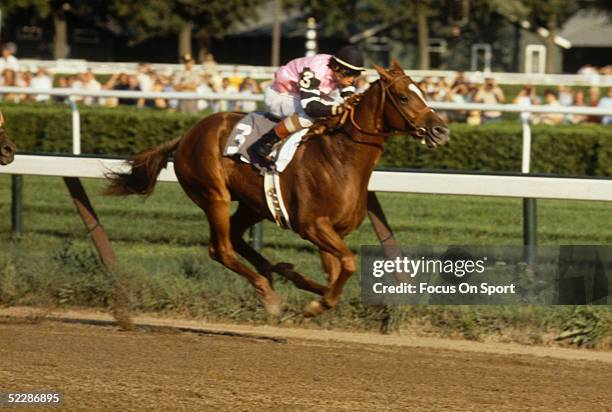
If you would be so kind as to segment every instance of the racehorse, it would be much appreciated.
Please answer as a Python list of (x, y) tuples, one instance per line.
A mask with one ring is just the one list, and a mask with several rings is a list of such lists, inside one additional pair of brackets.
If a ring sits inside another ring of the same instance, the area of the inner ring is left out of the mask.
[(3, 127), (4, 121), (4, 117), (0, 111), (0, 166), (7, 165), (13, 162), (16, 149), (15, 144), (10, 140), (5, 131)]
[[(408, 134), (434, 148), (447, 142), (449, 138), (449, 129), (443, 120), (429, 107), (419, 89), (394, 59), (389, 69), (374, 65), (380, 77), (348, 109), (344, 117), (324, 121), (312, 127), (326, 126), (321, 134), (314, 134), (298, 148), (294, 158), (280, 177), (282, 193), (293, 231), (314, 244), (319, 250), (327, 281), (324, 285), (298, 272), (288, 263), (272, 264), (251, 247), (242, 237), (246, 230), (263, 219), (274, 220), (268, 209), (263, 189), (263, 178), (253, 166), (221, 155), (227, 139), (235, 124), (243, 117), (244, 113), (225, 112), (211, 115), (201, 120), (183, 136), (137, 154), (130, 159), (131, 169), (125, 173), (112, 173), (106, 194), (123, 196), (132, 194), (151, 195), (161, 168), (166, 167), (170, 153), (175, 152), (174, 164), (176, 175), (184, 191), (206, 213), (210, 226), (209, 256), (246, 278), (255, 288), (268, 314), (279, 315), (282, 309), (280, 300), (272, 287), (272, 272), (290, 279), (297, 287), (320, 295), (322, 299), (311, 301), (304, 309), (304, 316), (314, 316), (336, 306), (344, 285), (356, 269), (356, 257), (342, 239), (361, 224), (366, 214), (368, 181), (383, 151), (383, 145), (389, 136), (399, 133)], [(237, 211), (230, 217), (230, 202), (239, 201)], [(252, 264), (255, 271), (239, 260), (237, 254)]]

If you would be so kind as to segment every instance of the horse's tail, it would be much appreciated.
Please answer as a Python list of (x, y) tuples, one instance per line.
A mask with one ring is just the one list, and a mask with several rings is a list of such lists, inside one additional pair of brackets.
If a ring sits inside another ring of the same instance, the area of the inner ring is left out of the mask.
[(145, 150), (133, 156), (129, 161), (131, 165), (130, 171), (125, 173), (119, 172), (112, 172), (105, 175), (110, 182), (104, 191), (104, 195), (124, 196), (135, 194), (149, 196), (153, 191), (158, 177), (162, 169), (167, 166), (169, 156), (177, 147), (182, 137), (179, 137), (164, 143), (156, 147)]

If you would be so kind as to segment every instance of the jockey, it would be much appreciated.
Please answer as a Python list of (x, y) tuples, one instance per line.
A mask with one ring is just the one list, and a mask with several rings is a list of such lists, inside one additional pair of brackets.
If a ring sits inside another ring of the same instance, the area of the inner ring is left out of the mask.
[[(295, 59), (277, 69), (273, 83), (264, 92), (264, 104), (267, 111), (276, 116), (283, 118), (272, 130), (261, 137), (249, 150), (259, 163), (269, 164), (273, 161), (268, 157), (274, 144), (301, 129), (309, 127), (313, 124), (313, 119), (341, 114), (344, 109), (342, 105), (343, 100), (355, 92), (354, 81), (365, 69), (363, 65), (363, 58), (359, 50), (351, 46), (347, 46), (340, 49), (335, 55), (321, 54)], [(336, 92), (335, 98), (331, 92)]]

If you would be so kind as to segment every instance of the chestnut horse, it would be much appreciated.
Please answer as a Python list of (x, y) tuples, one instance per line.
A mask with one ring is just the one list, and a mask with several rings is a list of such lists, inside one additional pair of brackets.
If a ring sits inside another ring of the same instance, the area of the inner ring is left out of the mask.
[[(288, 263), (272, 264), (251, 247), (242, 237), (246, 230), (263, 219), (274, 220), (267, 206), (263, 189), (263, 178), (253, 166), (222, 156), (223, 149), (234, 126), (244, 114), (240, 113), (217, 113), (201, 120), (183, 136), (135, 155), (131, 160), (131, 170), (126, 173), (115, 173), (108, 176), (111, 181), (106, 193), (112, 195), (151, 194), (160, 171), (166, 166), (170, 154), (176, 150), (174, 164), (176, 175), (184, 191), (206, 213), (210, 226), (209, 256), (233, 271), (245, 277), (255, 288), (268, 313), (278, 315), (281, 310), (281, 302), (272, 287), (272, 272), (290, 279), (297, 287), (323, 296), (320, 300), (313, 300), (304, 309), (304, 316), (315, 316), (336, 305), (344, 285), (356, 269), (356, 257), (342, 239), (361, 224), (366, 214), (367, 185), (381, 154), (387, 137), (400, 132), (425, 141), (431, 148), (448, 142), (449, 131), (443, 120), (429, 107), (414, 83), (395, 61), (388, 70), (375, 66), (381, 78), (357, 99), (341, 123), (338, 118), (316, 123), (314, 128), (336, 121), (337, 127), (329, 127), (320, 135), (313, 135), (298, 148), (294, 158), (280, 177), (283, 199), (286, 205), (292, 229), (319, 249), (328, 284), (323, 285), (298, 272)], [(230, 218), (230, 204), (233, 199), (239, 202), (236, 212)], [(254, 270), (239, 260), (237, 254), (252, 264)]]
[(0, 111), (0, 166), (10, 164), (14, 160), (14, 156), (16, 149), (15, 145), (8, 137), (3, 127), (4, 119), (2, 114)]

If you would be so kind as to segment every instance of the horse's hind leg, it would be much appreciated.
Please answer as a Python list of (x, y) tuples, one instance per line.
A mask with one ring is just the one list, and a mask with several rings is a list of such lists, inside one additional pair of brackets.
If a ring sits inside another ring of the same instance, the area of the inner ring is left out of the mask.
[(218, 261), (231, 270), (245, 277), (254, 286), (262, 301), (267, 312), (272, 315), (280, 315), (282, 309), (280, 300), (272, 288), (267, 278), (247, 267), (237, 259), (230, 237), (230, 200), (215, 200), (199, 199), (198, 204), (205, 212), (208, 218), (210, 226), (211, 236), (209, 247), (209, 254), (212, 259)]
[(254, 211), (244, 204), (240, 203), (238, 209), (230, 219), (231, 240), (235, 250), (255, 267), (257, 271), (267, 277), (271, 285), (272, 281), (271, 273), (275, 272), (293, 282), (298, 288), (322, 295), (328, 291), (327, 287), (293, 270), (293, 266), (286, 263), (272, 264), (248, 244), (243, 238), (245, 231), (262, 219)]
[(274, 265), (270, 262), (247, 243), (243, 238), (244, 233), (251, 227), (262, 220), (262, 217), (260, 216), (250, 208), (242, 203), (239, 203), (237, 211), (231, 216), (230, 223), (230, 236), (232, 244), (237, 253), (243, 257), (253, 265), (259, 273), (266, 277), (272, 286), (272, 278), (271, 274)]

